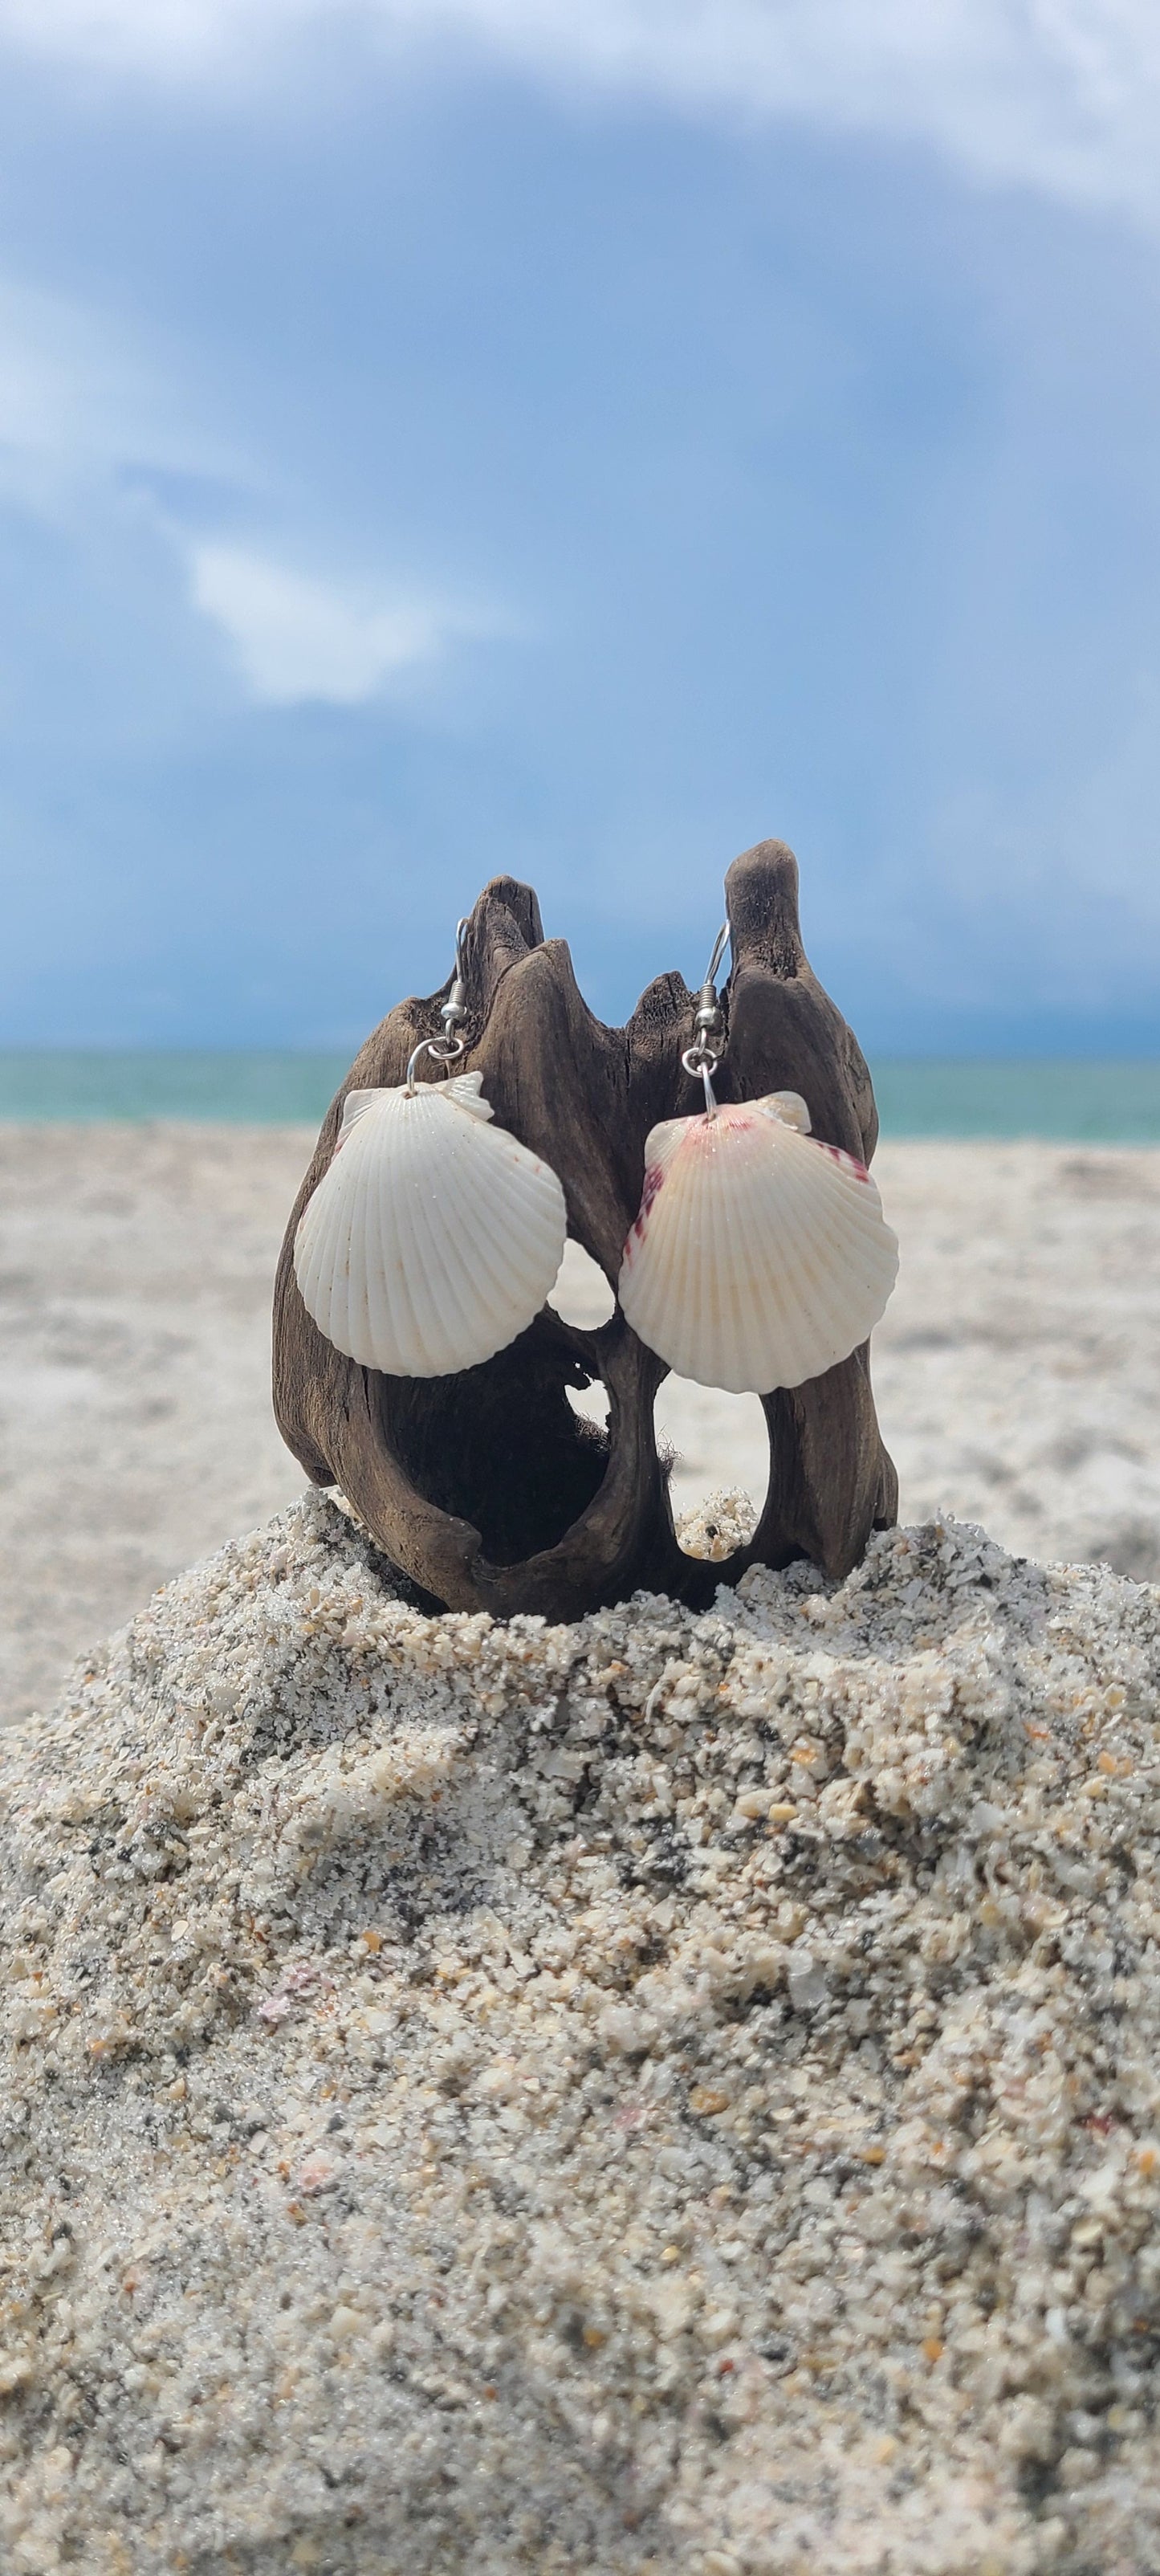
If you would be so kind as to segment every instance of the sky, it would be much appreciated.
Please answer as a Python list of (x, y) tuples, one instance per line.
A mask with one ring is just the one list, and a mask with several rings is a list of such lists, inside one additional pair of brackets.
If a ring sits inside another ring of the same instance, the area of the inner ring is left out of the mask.
[(346, 1047), (407, 991), (433, 989), (448, 971), (455, 918), (499, 869), (531, 879), (599, 1014), (618, 1021), (657, 972), (703, 973), (731, 856), (770, 834), (797, 849), (810, 957), (868, 1048), (883, 1053), (1160, 1052), (1160, 12), (1141, 0), (0, 0), (0, 1044)]

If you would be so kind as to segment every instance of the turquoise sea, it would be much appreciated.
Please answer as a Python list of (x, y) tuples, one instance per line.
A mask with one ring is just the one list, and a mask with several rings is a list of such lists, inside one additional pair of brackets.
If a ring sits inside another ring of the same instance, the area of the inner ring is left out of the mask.
[[(0, 1050), (0, 1120), (180, 1120), (252, 1123), (318, 1122), (349, 1066), (350, 1054), (282, 1051), (189, 1052)], [(884, 1137), (1033, 1137), (1094, 1143), (1160, 1143), (1160, 1059), (961, 1059), (880, 1057), (871, 1061)]]

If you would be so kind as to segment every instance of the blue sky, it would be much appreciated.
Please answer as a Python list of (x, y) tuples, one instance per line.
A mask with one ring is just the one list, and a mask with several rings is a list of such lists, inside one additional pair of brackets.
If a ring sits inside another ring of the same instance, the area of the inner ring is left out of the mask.
[(499, 867), (532, 877), (597, 1009), (618, 1019), (654, 972), (701, 973), (730, 856), (767, 833), (797, 848), (810, 953), (866, 1044), (879, 1051), (1160, 1050), (1160, 22), (1134, 0), (819, 0), (198, 0), (194, 0), (0, 0), (0, 865), (4, 870), (0, 1042), (346, 1045), (402, 993), (442, 978), (455, 916)]

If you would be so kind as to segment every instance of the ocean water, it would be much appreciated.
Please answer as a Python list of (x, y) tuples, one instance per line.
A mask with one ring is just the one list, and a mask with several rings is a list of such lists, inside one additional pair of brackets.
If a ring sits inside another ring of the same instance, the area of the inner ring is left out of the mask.
[[(347, 1071), (351, 1055), (339, 1052), (0, 1050), (0, 1119), (12, 1121), (171, 1120), (317, 1124)], [(1091, 1143), (1160, 1144), (1160, 1059), (954, 1059), (881, 1057), (871, 1062), (884, 1137), (1039, 1138)]]
[(883, 1137), (1035, 1138), (1092, 1143), (1150, 1144), (1160, 1142), (1160, 1059), (962, 1059), (882, 1058), (870, 1062)]
[(319, 1053), (268, 1050), (218, 1051), (0, 1050), (0, 1119), (15, 1121), (143, 1121), (153, 1119), (261, 1124), (318, 1123), (349, 1067), (353, 1052)]

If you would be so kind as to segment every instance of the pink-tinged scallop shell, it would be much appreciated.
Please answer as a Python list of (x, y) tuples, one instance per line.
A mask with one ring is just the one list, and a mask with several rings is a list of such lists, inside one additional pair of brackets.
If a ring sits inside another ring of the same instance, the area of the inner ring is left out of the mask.
[(656, 1126), (648, 1137), (642, 1205), (626, 1242), (618, 1289), (621, 1308), (636, 1334), (681, 1376), (728, 1391), (764, 1393), (801, 1384), (846, 1358), (868, 1335), (885, 1309), (899, 1266), (897, 1240), (884, 1221), (877, 1187), (861, 1162), (809, 1136), (806, 1106), (795, 1094), (777, 1094)]
[(324, 1335), (350, 1358), (395, 1376), (426, 1377), (459, 1372), (493, 1356), (524, 1331), (544, 1304), (561, 1265), (566, 1235), (565, 1199), (558, 1176), (506, 1130), (489, 1124), (494, 1112), (481, 1095), (482, 1075), (474, 1073), (440, 1082), (348, 1093), (336, 1154), (302, 1214), (295, 1238), (294, 1268), (304, 1305)]

